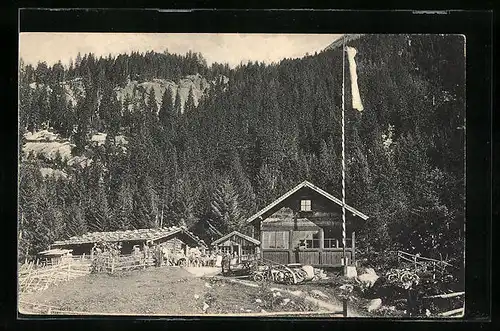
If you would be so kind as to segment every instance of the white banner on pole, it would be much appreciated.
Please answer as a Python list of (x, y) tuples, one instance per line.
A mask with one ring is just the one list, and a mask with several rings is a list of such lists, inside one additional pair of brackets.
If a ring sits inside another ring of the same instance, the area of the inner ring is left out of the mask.
[(355, 59), (357, 52), (355, 48), (347, 46), (346, 49), (348, 57), (351, 81), (352, 103), (352, 107), (360, 111), (364, 109), (362, 104), (358, 86), (357, 79), (357, 71)]

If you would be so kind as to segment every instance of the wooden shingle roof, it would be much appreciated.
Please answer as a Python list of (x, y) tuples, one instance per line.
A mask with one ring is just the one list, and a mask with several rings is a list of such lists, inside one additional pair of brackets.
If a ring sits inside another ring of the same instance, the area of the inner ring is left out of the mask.
[[(250, 223), (254, 221), (270, 210), (278, 205), (298, 191), (303, 187), (307, 187), (339, 205), (342, 206), (342, 201), (327, 192), (307, 181), (304, 181), (298, 185), (287, 192), (273, 202), (250, 217), (246, 222)], [(364, 220), (368, 219), (369, 217), (352, 207), (346, 204), (344, 208)]]
[(189, 231), (185, 227), (181, 227), (171, 226), (173, 227), (159, 228), (154, 228), (130, 230), (106, 232), (90, 232), (80, 236), (75, 236), (65, 240), (56, 241), (52, 246), (73, 245), (94, 243), (101, 242), (113, 242), (136, 241), (155, 241), (159, 239), (173, 235), (177, 233), (181, 232), (192, 238), (195, 241), (201, 246), (207, 248), (207, 246), (204, 241)]

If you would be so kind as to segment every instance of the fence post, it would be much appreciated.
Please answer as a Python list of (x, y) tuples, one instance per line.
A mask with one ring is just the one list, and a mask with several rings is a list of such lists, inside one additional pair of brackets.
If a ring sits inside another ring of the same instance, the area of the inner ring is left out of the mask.
[(343, 317), (347, 317), (348, 316), (347, 307), (347, 298), (343, 298)]
[(414, 264), (414, 268), (416, 271), (417, 267), (417, 256), (415, 255), (413, 256)]
[(114, 273), (114, 257), (111, 257), (111, 273)]
[(351, 247), (352, 251), (352, 259), (351, 264), (354, 265), (355, 265), (356, 261), (355, 254), (355, 233), (353, 230), (352, 235), (352, 243)]

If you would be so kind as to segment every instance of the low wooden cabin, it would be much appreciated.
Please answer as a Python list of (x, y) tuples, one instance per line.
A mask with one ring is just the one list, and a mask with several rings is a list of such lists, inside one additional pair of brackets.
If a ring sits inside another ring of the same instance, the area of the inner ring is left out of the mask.
[(133, 252), (133, 247), (137, 245), (141, 247), (150, 243), (157, 244), (167, 247), (170, 252), (187, 254), (190, 248), (197, 248), (203, 252), (208, 249), (207, 245), (199, 238), (185, 228), (173, 226), (166, 228), (146, 229), (106, 232), (95, 232), (87, 233), (81, 236), (75, 236), (66, 240), (56, 241), (50, 248), (63, 248), (72, 249), (74, 255), (91, 254), (92, 248), (96, 243), (121, 243), (121, 254), (129, 254)]
[(50, 249), (48, 250), (42, 251), (38, 253), (38, 261), (45, 265), (55, 265), (59, 264), (66, 258), (71, 258), (72, 253), (72, 249)]
[(214, 249), (223, 253), (228, 253), (232, 255), (236, 254), (238, 256), (246, 256), (259, 254), (260, 241), (256, 239), (241, 233), (237, 231), (234, 231), (216, 240), (211, 244)]
[[(335, 267), (343, 265), (342, 228), (342, 201), (309, 182), (304, 181), (286, 193), (252, 216), (246, 221), (252, 226), (252, 237), (261, 241), (261, 256), (264, 260), (282, 264), (300, 263), (316, 266), (324, 266)], [(355, 229), (369, 217), (350, 206), (346, 205), (346, 252), (347, 264), (352, 264), (355, 260)]]

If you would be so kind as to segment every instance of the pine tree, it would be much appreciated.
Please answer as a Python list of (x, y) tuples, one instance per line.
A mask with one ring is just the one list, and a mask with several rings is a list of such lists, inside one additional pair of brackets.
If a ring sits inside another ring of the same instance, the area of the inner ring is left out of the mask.
[(162, 97), (162, 101), (160, 109), (158, 114), (160, 123), (163, 125), (164, 129), (168, 131), (172, 131), (173, 127), (173, 111), (174, 107), (172, 101), (172, 93), (170, 89), (171, 88), (166, 88), (164, 93)]
[(133, 214), (133, 210), (134, 204), (132, 191), (128, 183), (124, 183), (120, 186), (117, 198), (117, 202), (113, 214), (112, 223), (109, 230), (127, 230), (131, 228), (131, 221)]
[(189, 92), (187, 100), (186, 100), (184, 108), (185, 112), (185, 113), (189, 113), (193, 111), (194, 110), (196, 106), (195, 107), (194, 95), (193, 86), (191, 86)]
[(66, 219), (67, 219), (66, 224), (66, 237), (77, 236), (82, 235), (87, 232), (88, 232), (87, 223), (84, 212), (81, 208), (77, 203), (72, 203), (68, 208)]
[(213, 200), (211, 204), (212, 213), (214, 214), (214, 217), (218, 219), (218, 223), (223, 232), (230, 232), (234, 230), (241, 230), (244, 226), (243, 222), (245, 218), (241, 209), (239, 200), (239, 196), (231, 181), (228, 177), (224, 177), (219, 180), (218, 185), (213, 194)]
[(179, 117), (183, 111), (183, 107), (180, 94), (180, 88), (177, 88), (174, 105), (174, 113), (176, 117)]
[(88, 185), (89, 203), (85, 212), (86, 217), (89, 230), (94, 231), (105, 231), (110, 218), (110, 213), (104, 181), (104, 168), (102, 164), (96, 160), (90, 167), (89, 172), (90, 170)]

